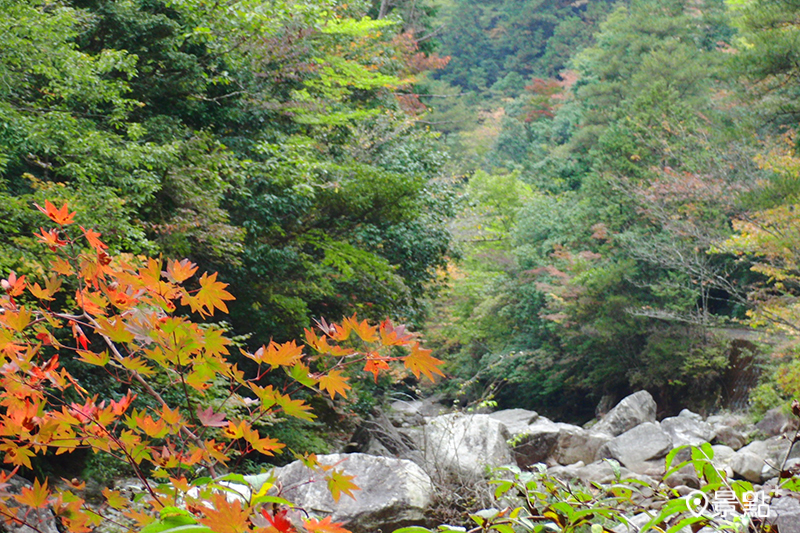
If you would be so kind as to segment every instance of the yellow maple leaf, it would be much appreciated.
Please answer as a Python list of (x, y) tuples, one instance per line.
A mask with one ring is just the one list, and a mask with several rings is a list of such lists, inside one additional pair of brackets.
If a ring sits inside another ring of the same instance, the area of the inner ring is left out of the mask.
[(361, 489), (356, 484), (351, 481), (356, 477), (352, 475), (346, 475), (342, 472), (334, 469), (330, 474), (326, 475), (327, 485), (335, 502), (338, 502), (343, 492), (355, 500), (355, 496), (353, 495), (352, 491)]
[(347, 383), (347, 378), (341, 374), (341, 372), (337, 370), (332, 370), (326, 375), (319, 378), (319, 385), (320, 389), (327, 391), (334, 400), (337, 393), (346, 398), (346, 391), (352, 389)]

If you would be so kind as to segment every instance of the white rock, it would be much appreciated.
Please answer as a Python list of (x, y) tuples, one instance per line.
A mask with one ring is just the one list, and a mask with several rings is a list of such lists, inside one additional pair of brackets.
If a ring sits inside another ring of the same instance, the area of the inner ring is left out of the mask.
[(483, 477), (487, 467), (495, 467), (513, 463), (511, 448), (508, 442), (510, 435), (505, 425), (487, 414), (468, 415), (454, 413), (431, 418), (418, 435), (418, 446), (423, 452), (426, 469), (430, 472), (451, 471), (474, 478)]
[(632, 471), (641, 474), (653, 475), (657, 469), (663, 470), (663, 460), (659, 465), (658, 461), (665, 457), (668, 452), (673, 448), (671, 438), (660, 429), (658, 425), (649, 422), (640, 425), (616, 437), (601, 447), (598, 453), (598, 458), (613, 458)]
[(432, 502), (433, 487), (430, 477), (417, 465), (410, 461), (362, 454), (331, 454), (317, 457), (321, 464), (343, 470), (345, 475), (355, 476), (353, 482), (361, 489), (353, 492), (354, 498), (343, 494), (337, 503), (333, 500), (324, 477), (314, 472), (298, 461), (273, 471), (284, 490), (282, 496), (309, 513), (324, 516), (331, 515), (334, 522), (344, 522), (352, 532), (361, 533), (382, 529), (386, 531), (424, 522), (426, 510)]
[(596, 424), (592, 428), (593, 431), (606, 433), (612, 436), (617, 436), (645, 422), (655, 422), (656, 412), (657, 407), (655, 401), (648, 392), (643, 390), (635, 393), (623, 399)]

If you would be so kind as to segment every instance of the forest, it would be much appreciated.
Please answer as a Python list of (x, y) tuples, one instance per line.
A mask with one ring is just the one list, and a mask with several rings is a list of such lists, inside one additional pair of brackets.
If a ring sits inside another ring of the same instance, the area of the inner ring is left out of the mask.
[[(103, 517), (79, 512), (83, 500), (40, 484), (47, 476), (94, 479), (109, 486), (117, 476), (162, 477), (180, 489), (302, 458), (325, 474), (335, 499), (355, 489), (349, 477), (314, 462), (315, 453), (334, 452), (360, 424), (391, 400), (436, 395), (460, 409), (523, 408), (582, 425), (633, 392), (646, 389), (658, 402), (660, 417), (692, 411), (746, 410), (755, 417), (800, 395), (800, 136), (800, 4), (788, 0), (0, 0), (0, 276), (4, 293), (0, 307), (0, 447), (6, 466), (37, 484), (14, 501), (36, 508), (54, 500), (63, 531), (91, 532)], [(288, 505), (287, 500), (261, 494), (243, 510), (209, 498), (230, 514), (168, 515), (156, 489), (150, 514), (120, 505), (143, 531), (295, 531), (266, 505)], [(309, 532), (342, 533), (338, 524), (312, 518), (303, 525)], [(0, 495), (0, 516), (17, 514)], [(247, 517), (257, 510), (270, 524)]]

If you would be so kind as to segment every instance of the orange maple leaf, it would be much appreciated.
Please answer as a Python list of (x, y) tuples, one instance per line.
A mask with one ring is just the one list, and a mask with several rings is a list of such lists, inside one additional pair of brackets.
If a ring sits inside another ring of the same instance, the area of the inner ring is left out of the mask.
[(251, 357), (248, 353), (246, 355), (257, 362), (268, 364), (272, 367), (285, 366), (292, 366), (299, 362), (303, 354), (302, 347), (298, 346), (294, 341), (287, 342), (279, 345), (271, 341), (267, 347), (261, 346)]
[(342, 527), (343, 523), (337, 523), (331, 522), (332, 518), (330, 515), (321, 520), (318, 520), (314, 518), (311, 518), (304, 520), (304, 528), (311, 533), (321, 532), (322, 533), (350, 533), (350, 531)]
[(364, 371), (373, 373), (376, 384), (377, 382), (378, 376), (381, 371), (390, 369), (387, 358), (379, 357), (369, 356), (366, 363), (364, 367)]
[(287, 516), (288, 509), (275, 510), (274, 513), (269, 513), (266, 509), (262, 510), (262, 514), (272, 526), (276, 530), (280, 533), (294, 533), (296, 530)]
[(21, 504), (35, 509), (38, 508), (46, 507), (48, 504), (49, 491), (47, 485), (47, 480), (42, 484), (40, 484), (38, 479), (36, 479), (32, 488), (30, 487), (22, 487), (20, 495), (14, 495), (14, 498)]
[(52, 269), (56, 274), (60, 274), (64, 276), (68, 276), (72, 275), (73, 271), (72, 267), (68, 261), (62, 258), (58, 257), (53, 259), (50, 264)]
[(163, 420), (155, 420), (149, 415), (142, 417), (136, 417), (132, 419), (136, 426), (142, 430), (149, 436), (153, 438), (160, 438), (164, 436), (168, 433), (168, 429)]
[(40, 227), (41, 234), (34, 234), (38, 239), (49, 247), (51, 251), (55, 251), (57, 248), (63, 246), (67, 242), (60, 238), (58, 230), (54, 228), (47, 231)]
[(109, 247), (98, 238), (102, 235), (96, 232), (91, 229), (86, 230), (83, 226), (79, 226), (90, 245), (93, 248), (98, 252), (108, 248)]
[(172, 261), (167, 264), (167, 274), (175, 283), (181, 283), (192, 276), (197, 271), (198, 267), (187, 259), (184, 259), (180, 261)]
[(22, 294), (26, 286), (24, 274), (18, 278), (15, 272), (11, 271), (7, 279), (2, 280), (0, 284), (10, 297), (15, 297)]
[(366, 320), (358, 322), (355, 314), (352, 317), (344, 319), (343, 324), (347, 330), (348, 328), (357, 334), (364, 342), (375, 342), (377, 339), (377, 328), (370, 326)]
[(20, 307), (18, 311), (14, 311), (8, 310), (0, 316), (0, 322), (10, 328), (18, 332), (20, 332), (30, 324), (33, 314), (24, 307)]
[(41, 288), (39, 284), (37, 282), (32, 286), (28, 286), (29, 291), (34, 295), (37, 299), (47, 301), (51, 301), (54, 299), (51, 294), (47, 288)]
[(97, 317), (97, 332), (116, 343), (130, 343), (135, 339), (135, 335), (129, 330), (128, 326), (121, 317), (117, 317), (113, 322), (105, 317)]
[(54, 222), (60, 225), (68, 225), (73, 223), (74, 221), (75, 212), (71, 213), (68, 212), (68, 204), (65, 202), (63, 206), (58, 210), (49, 200), (45, 200), (45, 207), (43, 208), (37, 204), (34, 204), (37, 208)]
[(412, 371), (418, 379), (421, 373), (425, 375), (431, 382), (435, 381), (433, 373), (444, 377), (445, 375), (438, 367), (444, 362), (430, 355), (431, 351), (420, 347), (419, 343), (415, 343), (411, 348), (411, 352), (404, 360), (405, 367)]
[(346, 391), (352, 388), (346, 383), (347, 379), (345, 376), (341, 375), (341, 372), (337, 370), (331, 370), (328, 374), (319, 378), (319, 389), (326, 390), (333, 400), (337, 393), (346, 399)]
[(388, 346), (400, 345), (404, 344), (413, 337), (407, 332), (405, 326), (401, 325), (396, 327), (387, 319), (380, 324), (380, 331), (381, 341), (383, 345)]
[(250, 511), (250, 507), (243, 509), (240, 500), (228, 501), (225, 495), (221, 494), (212, 494), (212, 502), (213, 507), (203, 509), (205, 517), (198, 520), (201, 524), (208, 526), (216, 533), (239, 533), (250, 530), (248, 522)]

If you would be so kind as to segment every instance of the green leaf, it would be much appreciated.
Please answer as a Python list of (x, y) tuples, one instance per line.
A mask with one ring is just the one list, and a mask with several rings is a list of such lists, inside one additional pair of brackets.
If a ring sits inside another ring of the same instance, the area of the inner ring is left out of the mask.
[(701, 517), (693, 517), (695, 516), (683, 519), (668, 529), (666, 533), (678, 533), (685, 527), (694, 524), (703, 523), (707, 523), (708, 519)]
[(672, 462), (677, 454), (690, 447), (687, 445), (683, 445), (675, 448), (667, 454), (665, 461), (665, 469), (669, 472)]
[(408, 526), (410, 527), (401, 528), (394, 531), (394, 533), (433, 533), (430, 529), (418, 526)]

